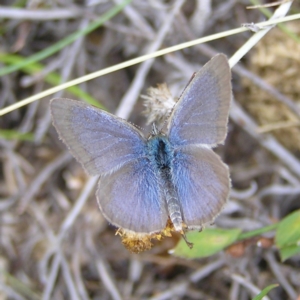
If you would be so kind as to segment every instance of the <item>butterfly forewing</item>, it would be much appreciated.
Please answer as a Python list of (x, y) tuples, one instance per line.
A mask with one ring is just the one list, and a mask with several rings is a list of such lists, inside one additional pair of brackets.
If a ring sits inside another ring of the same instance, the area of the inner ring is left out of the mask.
[(142, 158), (135, 161), (128, 163), (120, 168), (118, 171), (100, 178), (97, 193), (98, 204), (105, 217), (114, 225), (131, 231), (148, 233), (162, 230), (166, 226), (168, 215), (167, 217), (166, 205), (161, 196), (161, 190), (159, 179), (156, 172), (152, 168), (147, 159)]
[(213, 146), (224, 141), (227, 131), (228, 114), (230, 106), (230, 101), (232, 96), (231, 91), (231, 74), (229, 65), (227, 59), (224, 55), (220, 54), (210, 60), (195, 76), (182, 94), (172, 114), (168, 129), (168, 135), (171, 142), (175, 147), (184, 146), (194, 144), (204, 144)]
[(136, 159), (144, 155), (145, 149), (145, 141), (141, 133), (134, 127), (127, 122), (95, 107), (86, 104), (82, 102), (68, 99), (53, 99), (50, 105), (54, 125), (58, 132), (60, 137), (67, 146), (72, 154), (83, 166), (90, 175), (97, 175), (111, 172), (128, 162)]
[(213, 219), (220, 211), (226, 202), (229, 194), (230, 186), (229, 172), (228, 168), (221, 160), (211, 149), (203, 147), (186, 147), (175, 152), (175, 156), (173, 170), (173, 181), (176, 187), (177, 192), (182, 211), (183, 219), (186, 225), (190, 228), (201, 228), (202, 225), (213, 220)]

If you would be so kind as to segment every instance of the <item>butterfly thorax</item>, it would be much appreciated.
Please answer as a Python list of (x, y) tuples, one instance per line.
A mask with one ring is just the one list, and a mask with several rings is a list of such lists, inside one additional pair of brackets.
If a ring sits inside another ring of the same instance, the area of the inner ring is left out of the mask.
[(167, 137), (161, 135), (157, 135), (150, 138), (147, 145), (148, 147), (149, 159), (156, 173), (160, 178), (159, 182), (162, 182), (162, 193), (164, 198), (167, 205), (169, 216), (174, 226), (176, 231), (182, 231), (182, 218), (181, 209), (179, 204), (177, 192), (172, 179), (172, 165), (174, 157), (174, 150)]
[(158, 170), (167, 169), (171, 167), (171, 166), (173, 155), (173, 150), (169, 141), (165, 136), (161, 135), (157, 135), (153, 137), (151, 137), (148, 141), (148, 148), (149, 158), (154, 167), (160, 169)]

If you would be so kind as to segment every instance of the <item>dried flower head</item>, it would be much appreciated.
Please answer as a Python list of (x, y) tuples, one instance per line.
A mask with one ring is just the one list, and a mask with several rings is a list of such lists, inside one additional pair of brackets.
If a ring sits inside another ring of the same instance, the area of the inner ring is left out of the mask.
[(146, 108), (143, 114), (147, 116), (147, 124), (151, 124), (152, 122), (163, 123), (166, 119), (170, 115), (173, 108), (176, 103), (176, 101), (170, 92), (166, 84), (165, 83), (161, 84), (158, 84), (156, 88), (152, 87), (148, 88), (147, 91), (148, 95), (140, 95), (145, 100), (144, 104)]
[(172, 232), (176, 232), (172, 223), (169, 218), (166, 226), (162, 231), (155, 233), (139, 233), (121, 228), (117, 230), (116, 234), (121, 236), (122, 242), (125, 247), (132, 252), (137, 253), (144, 252), (142, 251), (150, 250), (153, 246), (152, 240), (156, 240), (160, 241), (165, 237), (170, 237), (172, 236)]

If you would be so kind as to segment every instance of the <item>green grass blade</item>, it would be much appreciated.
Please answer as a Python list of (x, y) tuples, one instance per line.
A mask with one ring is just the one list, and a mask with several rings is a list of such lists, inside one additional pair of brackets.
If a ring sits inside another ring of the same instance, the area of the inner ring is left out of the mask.
[[(98, 101), (89, 94), (85, 92), (78, 87), (74, 86), (67, 89), (67, 91), (71, 93), (75, 96), (79, 98), (90, 104), (100, 108), (105, 109), (105, 107), (101, 105)], [(0, 52), (0, 61), (6, 64), (20, 64), (24, 59), (23, 57), (13, 54), (1, 54)], [(43, 70), (44, 66), (43, 65), (36, 62), (29, 65), (24, 65), (21, 70), (25, 72), (25, 73), (33, 75)], [(61, 80), (60, 76), (56, 73), (52, 72), (52, 73), (47, 74), (44, 79), (48, 83), (54, 86), (60, 84)]]
[(83, 29), (75, 32), (51, 46), (37, 53), (36, 53), (22, 61), (14, 65), (2, 68), (0, 71), (0, 76), (19, 70), (28, 65), (46, 58), (52, 55), (62, 49), (76, 40), (80, 37), (86, 35), (91, 32), (116, 15), (121, 12), (124, 7), (129, 4), (133, 0), (124, 0), (119, 4), (115, 6), (93, 22)]
[(262, 300), (263, 298), (264, 297), (273, 289), (279, 286), (278, 284), (275, 284), (267, 286), (264, 290), (252, 299), (253, 300)]
[(238, 240), (242, 240), (250, 238), (263, 234), (263, 233), (271, 231), (277, 229), (278, 225), (278, 223), (274, 224), (264, 227), (254, 230), (248, 232), (242, 233), (239, 235)]
[(33, 141), (34, 139), (34, 135), (31, 133), (22, 133), (15, 130), (6, 130), (0, 129), (0, 139), (11, 140), (28, 141)]

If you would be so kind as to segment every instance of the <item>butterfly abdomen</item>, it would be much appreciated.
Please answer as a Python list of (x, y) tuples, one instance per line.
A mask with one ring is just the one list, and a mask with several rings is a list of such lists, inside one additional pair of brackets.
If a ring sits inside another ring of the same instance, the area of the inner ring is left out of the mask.
[(157, 175), (161, 178), (159, 180), (162, 184), (162, 188), (163, 196), (166, 202), (167, 206), (168, 214), (173, 224), (176, 231), (182, 231), (182, 215), (181, 210), (178, 199), (177, 193), (172, 180), (172, 164), (174, 157), (174, 152), (172, 147), (167, 137), (158, 135), (152, 138), (148, 141), (149, 157), (151, 163), (156, 171)]

